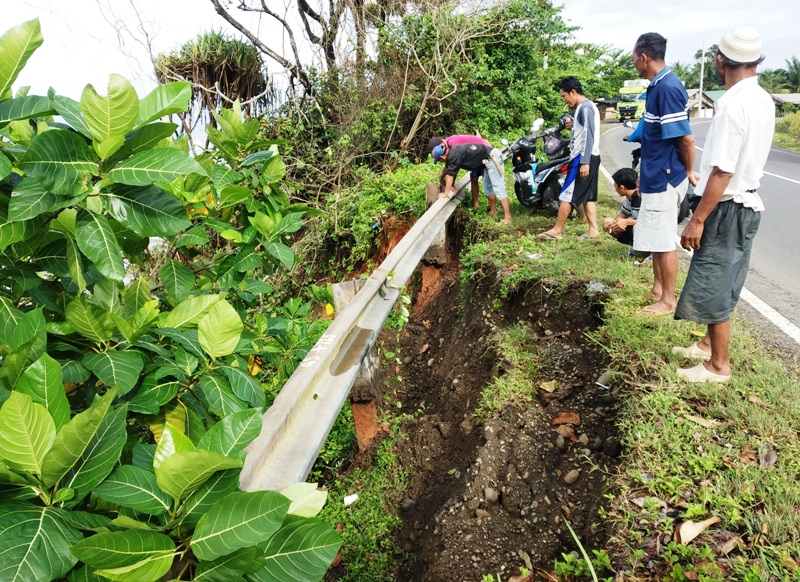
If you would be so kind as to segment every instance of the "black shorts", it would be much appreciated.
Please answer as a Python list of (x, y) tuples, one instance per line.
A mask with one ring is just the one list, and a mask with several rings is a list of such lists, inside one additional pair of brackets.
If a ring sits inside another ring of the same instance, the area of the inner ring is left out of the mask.
[(573, 158), (569, 163), (566, 181), (559, 196), (559, 201), (571, 203), (573, 207), (581, 206), (587, 202), (596, 202), (598, 195), (598, 182), (600, 163), (600, 156), (591, 155), (589, 165), (589, 174), (585, 179), (581, 178), (579, 173), (580, 167), (580, 157)]
[(625, 230), (617, 235), (617, 241), (623, 244), (629, 245), (633, 246), (633, 238), (634, 226), (627, 226)]

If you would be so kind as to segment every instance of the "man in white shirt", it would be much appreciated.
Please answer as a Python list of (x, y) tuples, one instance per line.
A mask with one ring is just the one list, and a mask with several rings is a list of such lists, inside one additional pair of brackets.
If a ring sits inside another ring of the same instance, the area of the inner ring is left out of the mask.
[(708, 330), (703, 340), (688, 347), (675, 346), (672, 352), (691, 358), (706, 360), (695, 366), (678, 370), (678, 376), (689, 382), (726, 382), (732, 377), (728, 349), (730, 337), (730, 314), (737, 302), (747, 273), (753, 239), (757, 232), (764, 205), (757, 192), (771, 145), (774, 130), (775, 110), (771, 97), (758, 85), (756, 66), (763, 61), (761, 37), (753, 27), (736, 27), (723, 35), (715, 59), (716, 70), (727, 91), (718, 101), (701, 160), (700, 179), (695, 192), (703, 196), (681, 238), (682, 247), (696, 251), (674, 317), (707, 324)]

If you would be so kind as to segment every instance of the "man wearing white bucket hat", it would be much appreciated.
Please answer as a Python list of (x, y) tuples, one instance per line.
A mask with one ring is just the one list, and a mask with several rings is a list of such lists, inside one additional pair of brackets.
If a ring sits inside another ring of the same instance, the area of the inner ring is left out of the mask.
[(770, 95), (758, 85), (756, 67), (763, 61), (761, 37), (753, 27), (737, 27), (723, 34), (715, 59), (715, 68), (727, 92), (715, 103), (715, 111), (701, 160), (699, 181), (696, 191), (702, 198), (681, 237), (682, 247), (694, 250), (691, 266), (674, 317), (707, 324), (708, 330), (703, 340), (688, 347), (675, 346), (673, 352), (688, 358), (706, 360), (695, 366), (678, 370), (678, 376), (689, 382), (726, 382), (732, 377), (728, 349), (730, 337), (730, 314), (737, 302), (747, 273), (752, 245), (764, 206), (757, 192), (772, 142), (775, 119), (775, 107)]

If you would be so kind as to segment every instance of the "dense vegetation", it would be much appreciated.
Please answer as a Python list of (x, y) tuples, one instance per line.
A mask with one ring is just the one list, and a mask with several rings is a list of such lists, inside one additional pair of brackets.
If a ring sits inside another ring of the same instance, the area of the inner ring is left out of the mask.
[(126, 79), (111, 75), (105, 97), (88, 85), (78, 102), (51, 92), (46, 97), (11, 92), (11, 85), (42, 39), (37, 20), (17, 26), (0, 37), (0, 427), (0, 579), (17, 581), (86, 580), (154, 581), (166, 576), (173, 580), (247, 580), (318, 579), (337, 554), (341, 541), (332, 527), (314, 518), (326, 498), (313, 484), (282, 492), (241, 492), (238, 487), (245, 446), (259, 434), (262, 414), (274, 389), (305, 354), (323, 330), (303, 320), (311, 305), (296, 299), (274, 302), (269, 278), (292, 267), (295, 257), (288, 239), (302, 227), (306, 206), (289, 203), (284, 182), (285, 166), (276, 146), (262, 139), (259, 120), (244, 121), (239, 105), (214, 113), (219, 129), (207, 128), (214, 149), (190, 157), (185, 139), (173, 139), (177, 125), (159, 119), (186, 110), (191, 93), (187, 82), (165, 84), (140, 99)]

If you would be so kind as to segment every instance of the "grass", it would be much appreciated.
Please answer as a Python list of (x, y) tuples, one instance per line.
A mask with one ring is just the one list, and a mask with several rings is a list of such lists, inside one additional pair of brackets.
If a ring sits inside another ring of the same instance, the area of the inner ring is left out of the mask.
[[(800, 487), (797, 480), (800, 473), (800, 385), (796, 370), (787, 369), (756, 340), (747, 322), (734, 317), (731, 353), (735, 376), (727, 387), (711, 384), (690, 386), (679, 382), (675, 369), (686, 362), (671, 353), (672, 345), (686, 345), (704, 334), (702, 326), (669, 318), (643, 319), (635, 315), (651, 282), (652, 270), (635, 266), (627, 254), (628, 249), (607, 236), (591, 242), (575, 238), (586, 226), (571, 220), (561, 241), (539, 241), (535, 234), (551, 226), (555, 218), (535, 217), (513, 203), (514, 222), (509, 227), (480, 222), (480, 232), (492, 240), (476, 240), (462, 255), (463, 278), (479, 278), (502, 273), (501, 292), (506, 295), (528, 280), (545, 280), (557, 290), (575, 282), (601, 281), (614, 289), (605, 309), (605, 323), (590, 335), (596, 344), (608, 353), (617, 381), (630, 387), (618, 420), (624, 436), (627, 453), (603, 511), (608, 518), (612, 537), (607, 549), (617, 571), (650, 580), (655, 573), (642, 565), (652, 560), (658, 567), (658, 579), (683, 580), (800, 580)], [(496, 339), (514, 369), (530, 350), (524, 326), (515, 326), (500, 333)], [(672, 542), (658, 546), (656, 540), (671, 536), (676, 525), (687, 520), (700, 521), (713, 515), (721, 520), (686, 546)], [(519, 379), (511, 372), (496, 389), (499, 396), (484, 400), (483, 409), (486, 414), (501, 407), (503, 398), (530, 398)], [(618, 210), (617, 198), (604, 183), (599, 204), (600, 217), (614, 215)], [(726, 554), (720, 551), (721, 541), (739, 536), (741, 543)], [(650, 498), (642, 508), (633, 501)]]
[(776, 131), (773, 138), (773, 145), (779, 147), (797, 152), (800, 152), (800, 138), (789, 132)]

